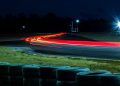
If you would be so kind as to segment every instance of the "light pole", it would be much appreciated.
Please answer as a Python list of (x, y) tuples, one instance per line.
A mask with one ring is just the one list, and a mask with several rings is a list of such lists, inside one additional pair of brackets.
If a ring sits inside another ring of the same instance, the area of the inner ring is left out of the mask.
[[(70, 27), (71, 26), (71, 32), (78, 32), (78, 25), (80, 21), (79, 19), (76, 19), (75, 21), (71, 21)], [(76, 25), (74, 26), (74, 24)], [(74, 22), (76, 22), (74, 23)], [(76, 23), (76, 24), (75, 23)]]
[(76, 32), (78, 32), (78, 28), (79, 30), (78, 25), (80, 21), (79, 19), (76, 19), (76, 25), (77, 23)]

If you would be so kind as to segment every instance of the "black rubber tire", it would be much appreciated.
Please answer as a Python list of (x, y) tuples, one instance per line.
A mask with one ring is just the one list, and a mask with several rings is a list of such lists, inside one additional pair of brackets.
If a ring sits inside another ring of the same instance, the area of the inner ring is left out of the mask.
[(38, 78), (24, 78), (24, 86), (41, 86), (40, 83), (40, 79)]
[(10, 76), (6, 75), (7, 76), (2, 75), (4, 76), (0, 76), (0, 86), (9, 86), (10, 84)]
[(23, 86), (24, 80), (23, 76), (11, 76), (10, 79), (10, 86)]
[(70, 67), (72, 68), (67, 68), (57, 69), (57, 80), (60, 81), (75, 81), (76, 74), (79, 72), (85, 72), (85, 69), (86, 69), (86, 72), (89, 71), (88, 68), (78, 68), (79, 67), (75, 68), (74, 68)]
[(40, 74), (39, 68), (41, 67), (38, 65), (24, 65), (23, 68), (23, 76), (26, 78), (39, 78)]
[(101, 76), (101, 86), (120, 86), (120, 75), (118, 74), (115, 74), (111, 75)]
[(40, 84), (41, 82), (40, 86), (57, 86), (57, 80), (55, 79), (41, 79), (41, 80)]
[(10, 64), (8, 63), (0, 63), (0, 76), (3, 75), (9, 75), (9, 68)]
[[(91, 72), (93, 71), (86, 73), (88, 72), (84, 73), (80, 72), (81, 73), (77, 73), (76, 80), (78, 86), (102, 86), (101, 83), (101, 76), (109, 75), (113, 74), (111, 72), (104, 70), (97, 70), (99, 71), (95, 71)], [(109, 86), (109, 85), (108, 84), (108, 86)]]
[(105, 70), (99, 70), (95, 71), (92, 71), (86, 75), (106, 75), (104, 74), (109, 75), (113, 74), (109, 71)]
[(71, 68), (79, 70), (79, 72), (89, 72), (91, 70), (89, 68), (81, 67), (71, 67)]
[(53, 66), (43, 66), (41, 67), (40, 68), (40, 78), (43, 79), (56, 79), (56, 70), (59, 68), (66, 68), (70, 66), (63, 66), (59, 67)]
[(43, 79), (55, 79), (56, 77), (56, 71), (57, 67), (47, 66), (42, 66), (44, 67), (40, 67), (40, 78)]
[(14, 65), (10, 65), (9, 72), (10, 72), (10, 76), (23, 76), (23, 65), (15, 64)]
[(76, 81), (66, 81), (68, 82), (64, 81), (58, 81), (57, 84), (57, 86), (77, 86), (77, 85)]

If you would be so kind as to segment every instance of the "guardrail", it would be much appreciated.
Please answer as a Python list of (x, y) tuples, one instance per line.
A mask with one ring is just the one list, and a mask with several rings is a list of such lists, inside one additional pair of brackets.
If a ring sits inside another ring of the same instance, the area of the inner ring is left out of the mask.
[(112, 73), (109, 71), (105, 70), (101, 70), (93, 71), (88, 68), (79, 67), (61, 66), (45, 66), (30, 64), (31, 65), (17, 64), (10, 64), (6, 62), (0, 62), (0, 86), (120, 86), (120, 73)]

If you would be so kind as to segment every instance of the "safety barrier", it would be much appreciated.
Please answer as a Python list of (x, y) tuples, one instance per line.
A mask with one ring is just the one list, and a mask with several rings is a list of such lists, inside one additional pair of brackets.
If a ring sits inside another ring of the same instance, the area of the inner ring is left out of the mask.
[(39, 72), (40, 66), (38, 65), (25, 65), (24, 67), (23, 65), (23, 70), (24, 82), (24, 86), (40, 86), (40, 78), (39, 80), (40, 76), (40, 70)]
[(5, 62), (0, 62), (0, 86), (6, 86), (10, 84), (10, 80), (9, 71), (9, 63)]
[(93, 71), (88, 68), (79, 67), (61, 66), (49, 66), (33, 65), (14, 64), (10, 64), (6, 62), (0, 62), (0, 86), (120, 86), (120, 73), (112, 73), (106, 70), (101, 70)]
[(21, 64), (11, 64), (10, 66), (9, 64), (9, 69), (10, 81), (10, 85), (13, 86), (17, 86), (15, 85), (19, 86), (23, 86), (23, 82), (24, 84), (23, 79), (24, 79), (23, 76), (23, 65)]
[(76, 79), (75, 81), (76, 77), (76, 74), (79, 72), (88, 72), (91, 70), (89, 68), (85, 68), (75, 67), (72, 67), (68, 68), (58, 68), (56, 74), (57, 72), (57, 78), (56, 78), (58, 82), (57, 85), (60, 86), (76, 86), (77, 84), (76, 83)]
[(41, 86), (56, 86), (56, 81), (57, 83), (56, 76), (56, 71), (57, 67), (47, 66), (44, 66), (40, 67), (40, 72), (41, 82)]
[[(104, 70), (100, 70), (98, 71), (93, 71), (84, 73), (86, 72), (84, 72), (80, 73), (82, 72), (77, 73), (76, 79), (77, 83), (78, 86), (104, 86), (102, 85), (101, 84), (100, 80), (101, 76), (111, 75), (112, 73), (108, 71)], [(108, 86), (109, 86), (109, 85), (108, 84)]]

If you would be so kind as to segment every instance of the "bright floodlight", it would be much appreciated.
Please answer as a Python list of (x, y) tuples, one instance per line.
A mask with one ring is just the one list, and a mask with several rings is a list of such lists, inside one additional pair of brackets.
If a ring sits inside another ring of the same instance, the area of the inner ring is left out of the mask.
[(114, 21), (112, 25), (113, 25), (113, 26), (112, 30), (113, 28), (113, 32), (120, 34), (120, 21), (118, 17), (114, 17)]
[(120, 21), (117, 22), (117, 27), (120, 28)]
[(81, 21), (78, 19), (77, 18), (76, 23), (79, 23)]

